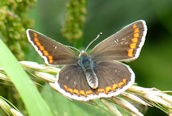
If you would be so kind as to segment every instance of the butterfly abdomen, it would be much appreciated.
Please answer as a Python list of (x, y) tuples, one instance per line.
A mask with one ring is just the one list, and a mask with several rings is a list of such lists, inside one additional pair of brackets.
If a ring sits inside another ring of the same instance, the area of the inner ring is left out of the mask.
[(80, 65), (82, 68), (85, 74), (88, 85), (93, 89), (96, 89), (98, 86), (98, 79), (96, 74), (94, 70), (93, 69), (93, 62), (91, 58), (84, 52), (82, 54), (81, 52), (80, 59)]

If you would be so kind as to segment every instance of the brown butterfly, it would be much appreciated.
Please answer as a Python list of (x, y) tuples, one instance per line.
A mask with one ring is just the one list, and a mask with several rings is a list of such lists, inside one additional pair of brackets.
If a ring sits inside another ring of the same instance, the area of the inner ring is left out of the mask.
[(80, 52), (79, 57), (71, 48), (77, 49), (76, 48), (67, 46), (55, 41), (44, 35), (31, 29), (27, 29), (27, 36), (29, 41), (40, 55), (44, 59), (46, 64), (55, 65), (65, 65), (57, 75), (57, 80), (55, 84), (56, 90), (60, 92), (66, 96), (73, 99), (78, 100), (86, 101), (91, 99), (103, 97), (109, 97), (117, 95), (129, 88), (133, 84), (135, 80), (135, 75), (131, 68), (125, 64), (118, 61), (130, 61), (136, 59), (139, 55), (142, 47), (145, 41), (145, 37), (147, 32), (147, 27), (144, 20), (139, 20), (126, 26), (116, 33), (107, 38), (98, 44), (91, 50), (90, 54), (87, 54), (86, 51), (89, 45), (87, 46), (86, 50)]

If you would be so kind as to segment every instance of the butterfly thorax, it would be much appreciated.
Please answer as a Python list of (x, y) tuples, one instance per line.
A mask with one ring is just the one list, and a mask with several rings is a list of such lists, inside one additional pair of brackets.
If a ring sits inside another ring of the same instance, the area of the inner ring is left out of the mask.
[(96, 74), (93, 68), (94, 65), (92, 59), (88, 56), (86, 52), (81, 52), (81, 54), (79, 56), (79, 62), (78, 60), (79, 67), (80, 65), (82, 69), (85, 74), (86, 79), (88, 84), (92, 89), (96, 89), (98, 86), (98, 79)]

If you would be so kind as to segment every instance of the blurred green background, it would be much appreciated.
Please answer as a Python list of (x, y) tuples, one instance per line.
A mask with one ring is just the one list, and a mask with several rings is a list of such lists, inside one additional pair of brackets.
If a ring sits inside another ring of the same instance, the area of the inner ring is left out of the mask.
[[(148, 29), (148, 32), (146, 37), (146, 41), (143, 47), (140, 55), (138, 59), (130, 63), (128, 63), (134, 71), (136, 75), (136, 82), (139, 86), (148, 87), (155, 87), (161, 90), (172, 90), (172, 60), (172, 0), (126, 0), (122, 1), (116, 0), (86, 0), (87, 4), (86, 5), (87, 12), (86, 17), (86, 21), (84, 26), (83, 31), (82, 41), (78, 40), (83, 48), (87, 46), (88, 43), (96, 37), (98, 33), (102, 32), (103, 33), (99, 39), (93, 43), (92, 47), (107, 37), (113, 34), (119, 30), (123, 27), (137, 20), (142, 19), (146, 21)], [(61, 29), (63, 28), (66, 9), (65, 4), (66, 6), (67, 0), (38, 0), (34, 8), (27, 14), (35, 20), (33, 29), (44, 34), (45, 35), (62, 43), (68, 45), (73, 45), (73, 43), (70, 43), (66, 38), (62, 36)], [(28, 51), (25, 55), (25, 60), (34, 61), (41, 63), (45, 63), (36, 52), (32, 46), (28, 43)], [(149, 108), (145, 115), (146, 116), (155, 115), (162, 116), (166, 116), (165, 113), (155, 108)], [(44, 98), (50, 98), (48, 92), (51, 92), (45, 88), (44, 92), (48, 94)], [(90, 111), (90, 109), (84, 107), (81, 109)], [(66, 108), (62, 110), (70, 110)]]
[[(148, 87), (155, 87), (161, 90), (172, 90), (172, 0), (127, 0), (123, 1), (115, 0), (87, 0), (87, 10), (86, 21), (83, 32), (84, 33), (82, 46), (85, 47), (92, 40), (96, 37), (99, 32), (103, 33), (97, 41), (93, 43), (92, 47), (102, 40), (118, 31), (123, 27), (137, 20), (142, 19), (146, 21), (148, 29), (148, 32), (146, 37), (146, 41), (143, 47), (140, 55), (138, 59), (130, 63), (129, 64), (134, 71), (136, 75), (136, 82), (139, 86)], [(73, 45), (67, 41), (67, 39), (62, 36), (61, 31), (64, 22), (65, 14), (65, 8), (66, 0), (38, 0), (35, 7), (30, 11), (29, 15), (35, 20), (34, 29), (64, 44)], [(155, 108), (149, 108), (145, 116), (156, 115), (166, 115), (161, 111)], [(33, 57), (27, 57), (27, 60), (38, 61), (38, 59), (33, 59)], [(34, 49), (34, 55), (39, 56), (35, 53)]]

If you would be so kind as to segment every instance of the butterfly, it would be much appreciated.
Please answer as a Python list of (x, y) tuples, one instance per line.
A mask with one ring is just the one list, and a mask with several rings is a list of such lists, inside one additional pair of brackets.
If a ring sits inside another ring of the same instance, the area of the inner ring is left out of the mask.
[(146, 24), (144, 20), (138, 20), (126, 26), (116, 33), (107, 38), (98, 44), (93, 48), (89, 54), (86, 51), (88, 47), (84, 51), (80, 51), (79, 55), (73, 50), (71, 50), (75, 47), (70, 47), (62, 44), (53, 40), (46, 36), (38, 32), (31, 29), (27, 29), (26, 33), (29, 41), (35, 49), (44, 60), (46, 64), (51, 65), (64, 65), (60, 71), (56, 76), (57, 80), (55, 83), (55, 87), (57, 91), (68, 97), (72, 99), (83, 101), (87, 101), (92, 99), (104, 97), (106, 98), (118, 95), (123, 92), (131, 86), (135, 81), (135, 75), (132, 69), (127, 65), (120, 61), (131, 61), (135, 59), (139, 56), (141, 49), (143, 46), (145, 41), (145, 37), (147, 32), (147, 28)]

